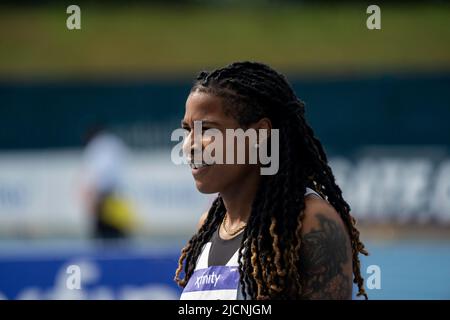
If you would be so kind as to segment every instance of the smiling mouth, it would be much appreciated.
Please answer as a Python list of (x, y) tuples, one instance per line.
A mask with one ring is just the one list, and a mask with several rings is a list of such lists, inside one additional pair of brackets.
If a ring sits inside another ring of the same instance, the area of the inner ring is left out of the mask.
[(193, 169), (199, 169), (205, 167), (211, 166), (213, 164), (199, 163), (189, 163), (190, 167)]

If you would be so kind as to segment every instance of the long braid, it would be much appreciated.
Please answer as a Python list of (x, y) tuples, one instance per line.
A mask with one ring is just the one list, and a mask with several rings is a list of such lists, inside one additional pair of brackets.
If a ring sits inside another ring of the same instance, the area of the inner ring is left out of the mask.
[[(341, 189), (337, 185), (322, 145), (305, 119), (305, 106), (296, 96), (294, 91), (285, 77), (264, 64), (251, 62), (238, 62), (212, 72), (201, 72), (197, 78), (191, 91), (199, 91), (225, 98), (224, 111), (232, 116), (244, 127), (264, 117), (269, 117), (274, 127), (280, 129), (280, 164), (278, 173), (273, 176), (263, 176), (252, 206), (251, 212), (238, 255), (241, 288), (244, 298), (267, 299), (300, 298), (302, 294), (301, 276), (298, 271), (300, 257), (302, 221), (305, 207), (304, 194), (308, 186), (322, 195), (336, 210), (342, 219), (347, 229), (351, 240), (354, 281), (358, 286), (358, 295), (367, 296), (364, 290), (360, 267), (359, 253), (368, 254), (360, 240), (355, 220), (350, 214), (350, 207), (343, 198)], [(183, 286), (192, 274), (195, 263), (204, 245), (222, 221), (225, 211), (223, 201), (219, 197), (212, 205), (205, 223), (182, 251), (176, 275), (176, 281)], [(185, 279), (179, 279), (183, 264), (185, 260)]]
[(304, 127), (307, 129), (308, 133), (307, 137), (311, 138), (320, 156), (320, 163), (324, 173), (322, 180), (322, 184), (319, 188), (322, 193), (324, 189), (330, 188), (335, 191), (328, 196), (327, 195), (329, 201), (337, 210), (344, 222), (351, 236), (350, 237), (352, 249), (353, 262), (353, 270), (355, 277), (354, 281), (358, 286), (359, 292), (358, 290), (357, 297), (362, 295), (368, 298), (363, 286), (363, 279), (360, 273), (360, 264), (359, 253), (366, 255), (368, 254), (363, 244), (359, 239), (359, 232), (356, 227), (356, 220), (350, 214), (350, 207), (343, 199), (341, 190), (335, 182), (335, 178), (330, 167), (327, 163), (327, 158), (323, 148), (320, 142), (314, 135), (312, 128), (304, 121)]
[[(214, 231), (221, 222), (225, 213), (223, 201), (220, 197), (217, 197), (208, 212), (207, 218), (204, 223), (195, 235), (191, 238), (186, 246), (182, 250), (178, 263), (178, 267), (176, 271), (174, 280), (182, 287), (186, 285), (195, 268), (195, 263), (203, 248), (203, 246), (211, 236)], [(183, 263), (185, 259), (184, 271), (185, 275), (183, 279), (179, 277), (183, 268)]]

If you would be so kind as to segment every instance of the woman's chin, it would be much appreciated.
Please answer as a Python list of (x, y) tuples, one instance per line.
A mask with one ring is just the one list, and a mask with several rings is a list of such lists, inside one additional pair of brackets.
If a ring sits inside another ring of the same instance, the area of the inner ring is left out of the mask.
[(195, 181), (196, 187), (200, 193), (207, 194), (217, 193), (219, 191), (215, 187), (208, 183), (206, 183), (202, 181)]

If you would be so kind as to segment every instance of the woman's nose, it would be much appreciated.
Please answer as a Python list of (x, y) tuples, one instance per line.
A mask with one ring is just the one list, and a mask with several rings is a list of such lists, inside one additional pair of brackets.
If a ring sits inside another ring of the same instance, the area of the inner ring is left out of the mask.
[(197, 136), (194, 137), (193, 131), (191, 131), (185, 138), (183, 145), (183, 152), (185, 156), (189, 159), (193, 158), (196, 151), (201, 153), (202, 149), (202, 137), (201, 135)]

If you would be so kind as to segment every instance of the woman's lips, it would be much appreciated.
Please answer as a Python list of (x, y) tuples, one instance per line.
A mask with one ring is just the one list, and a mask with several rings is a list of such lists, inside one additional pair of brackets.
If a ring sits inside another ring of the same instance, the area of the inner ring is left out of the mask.
[(202, 174), (208, 170), (212, 165), (203, 164), (200, 166), (191, 165), (191, 171), (193, 176), (196, 177)]

